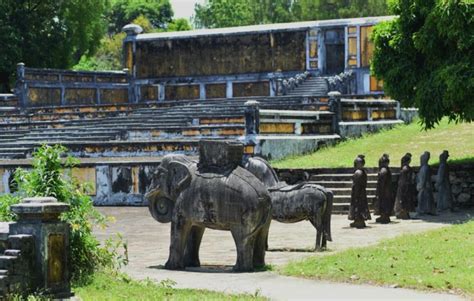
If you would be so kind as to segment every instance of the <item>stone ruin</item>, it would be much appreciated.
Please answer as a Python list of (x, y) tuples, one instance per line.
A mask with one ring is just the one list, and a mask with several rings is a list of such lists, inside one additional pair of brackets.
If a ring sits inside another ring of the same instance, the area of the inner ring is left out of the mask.
[(18, 216), (18, 221), (13, 223), (0, 223), (0, 271), (0, 299), (10, 294), (26, 295), (38, 291), (54, 298), (68, 298), (72, 296), (70, 284), (70, 268), (69, 243), (69, 225), (59, 219), (60, 214), (69, 210), (69, 205), (57, 202), (55, 198), (45, 197), (47, 198), (26, 198), (20, 203), (11, 207), (12, 212)]

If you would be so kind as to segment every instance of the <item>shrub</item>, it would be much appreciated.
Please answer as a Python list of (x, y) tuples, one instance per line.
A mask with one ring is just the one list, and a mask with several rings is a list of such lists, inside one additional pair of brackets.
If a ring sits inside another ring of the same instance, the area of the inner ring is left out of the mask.
[(7, 194), (5, 195), (0, 196), (0, 221), (7, 222), (13, 221), (16, 219), (16, 215), (10, 211), (10, 206), (19, 203), (21, 199), (19, 197)]
[(9, 205), (19, 201), (20, 197), (55, 197), (58, 201), (70, 204), (70, 210), (62, 215), (61, 219), (71, 225), (70, 245), (72, 258), (71, 262), (72, 280), (76, 282), (82, 282), (87, 281), (94, 271), (101, 267), (108, 266), (116, 266), (117, 248), (123, 243), (113, 243), (109, 240), (103, 248), (92, 232), (93, 226), (106, 227), (106, 218), (93, 207), (93, 203), (87, 192), (90, 188), (89, 184), (80, 183), (72, 177), (72, 169), (79, 161), (69, 156), (62, 160), (67, 149), (61, 145), (51, 146), (44, 145), (33, 154), (33, 168), (30, 172), (19, 168), (15, 173), (15, 181), (18, 187), (18, 196), (8, 196), (2, 197), (8, 202), (0, 206), (0, 219), (11, 220), (15, 218), (9, 210)]

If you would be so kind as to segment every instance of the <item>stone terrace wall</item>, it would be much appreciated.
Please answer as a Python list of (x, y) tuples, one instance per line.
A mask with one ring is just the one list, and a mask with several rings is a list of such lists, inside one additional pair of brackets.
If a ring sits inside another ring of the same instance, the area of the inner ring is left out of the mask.
[(75, 105), (112, 104), (119, 104), (133, 102), (134, 95), (133, 90), (128, 72), (124, 71), (92, 72), (48, 69), (26, 68), (24, 64), (20, 63), (17, 67), (17, 80), (16, 91), (21, 107), (28, 107), (54, 106)]
[[(455, 199), (455, 206), (464, 207), (474, 207), (474, 163), (467, 163), (465, 164), (450, 164), (450, 179), (452, 187), (452, 191)], [(296, 183), (304, 181), (313, 175), (326, 174), (348, 173), (352, 173), (354, 169), (348, 168), (336, 168), (332, 169), (324, 168), (318, 169), (277, 169), (277, 172), (281, 180), (287, 181), (289, 183)], [(437, 171), (437, 166), (432, 166), (433, 183), (434, 183)], [(377, 173), (377, 168), (368, 168), (368, 173)], [(391, 167), (392, 173), (397, 174), (399, 173), (399, 168)], [(418, 171), (418, 167), (413, 167), (416, 173)]]

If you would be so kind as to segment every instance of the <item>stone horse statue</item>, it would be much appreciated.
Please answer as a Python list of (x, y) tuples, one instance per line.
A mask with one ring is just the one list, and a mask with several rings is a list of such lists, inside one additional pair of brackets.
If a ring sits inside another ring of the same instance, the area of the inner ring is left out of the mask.
[(320, 251), (326, 248), (328, 240), (332, 241), (330, 225), (331, 219), (333, 200), (333, 193), (319, 185), (308, 183), (303, 183), (295, 185), (289, 185), (285, 182), (280, 182), (275, 171), (268, 162), (261, 158), (254, 157), (249, 159), (244, 167), (262, 181), (269, 191), (272, 203), (272, 219), (285, 223), (294, 223), (308, 219), (317, 230), (315, 251)]

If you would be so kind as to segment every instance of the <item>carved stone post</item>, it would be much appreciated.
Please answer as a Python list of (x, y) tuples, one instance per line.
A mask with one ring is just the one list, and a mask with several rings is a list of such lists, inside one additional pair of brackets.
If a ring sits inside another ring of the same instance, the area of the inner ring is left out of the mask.
[(59, 219), (60, 214), (69, 210), (69, 205), (64, 203), (57, 202), (56, 198), (48, 197), (30, 198), (23, 199), (22, 203), (12, 206), (11, 210), (18, 215), (18, 222), (10, 225), (10, 235), (32, 235), (34, 238), (34, 252), (35, 256), (34, 261), (35, 269), (31, 271), (32, 287), (35, 290), (39, 290), (52, 295), (56, 298), (67, 298), (71, 296), (70, 279), (69, 236), (70, 230), (69, 225)]
[(27, 85), (25, 81), (25, 64), (23, 63), (18, 63), (17, 66), (17, 74), (16, 89), (15, 94), (17, 94), (21, 107), (25, 108), (28, 104), (28, 89)]
[(337, 91), (332, 91), (328, 93), (329, 99), (329, 107), (330, 111), (334, 112), (334, 115), (332, 121), (332, 125), (333, 131), (337, 133), (338, 134), (340, 134), (339, 122), (343, 121), (342, 120), (342, 107), (340, 99), (341, 95), (341, 93)]
[(245, 119), (246, 131), (246, 135), (255, 135), (259, 134), (259, 102), (257, 101), (247, 101), (245, 104), (246, 108), (245, 109)]

